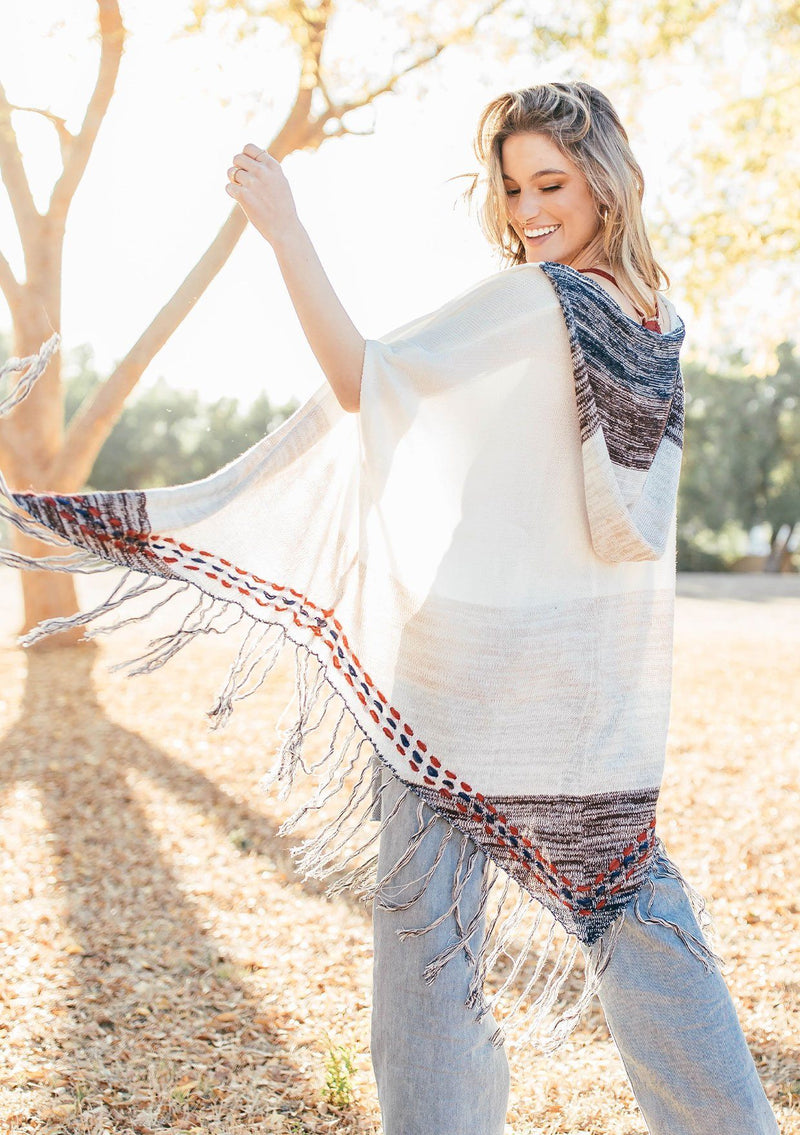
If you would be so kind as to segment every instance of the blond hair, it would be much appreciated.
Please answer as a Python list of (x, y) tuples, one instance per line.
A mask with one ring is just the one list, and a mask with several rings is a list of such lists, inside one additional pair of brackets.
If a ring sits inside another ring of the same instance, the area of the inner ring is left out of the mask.
[[(597, 256), (602, 251), (621, 289), (649, 316), (657, 315), (654, 291), (669, 284), (669, 278), (654, 258), (642, 215), (641, 204), (644, 192), (644, 175), (630, 148), (627, 134), (610, 100), (596, 88), (585, 82), (551, 82), (506, 93), (492, 100), (482, 112), (472, 146), (485, 173), (486, 193), (479, 209), (479, 224), (488, 241), (500, 252), (503, 263), (520, 264), (526, 261), (524, 243), (510, 225), (501, 162), (502, 144), (510, 135), (531, 132), (547, 135), (584, 175), (598, 211), (598, 232), (579, 252)], [(474, 172), (472, 183), (463, 195), (469, 205), (482, 175)]]

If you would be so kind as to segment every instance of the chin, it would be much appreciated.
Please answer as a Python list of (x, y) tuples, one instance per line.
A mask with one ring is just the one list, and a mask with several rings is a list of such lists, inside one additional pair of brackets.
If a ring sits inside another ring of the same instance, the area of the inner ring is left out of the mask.
[(561, 257), (556, 254), (548, 254), (543, 249), (538, 251), (534, 249), (530, 250), (526, 250), (526, 259), (527, 263), (539, 263), (547, 261), (552, 262), (561, 262)]
[(567, 262), (569, 258), (569, 254), (561, 249), (556, 245), (552, 245), (548, 247), (549, 241), (539, 248), (532, 248), (525, 245), (526, 262), (531, 263), (552, 262), (563, 263)]

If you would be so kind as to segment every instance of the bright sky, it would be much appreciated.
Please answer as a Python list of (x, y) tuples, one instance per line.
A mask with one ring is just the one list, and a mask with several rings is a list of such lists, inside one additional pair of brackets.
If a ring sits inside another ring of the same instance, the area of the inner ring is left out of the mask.
[[(248, 141), (265, 146), (286, 114), (296, 81), (294, 56), (267, 24), (260, 35), (238, 42), (221, 32), (181, 38), (174, 36), (189, 13), (188, 0), (122, 0), (123, 17), (129, 33), (115, 95), (69, 216), (65, 253), (62, 333), (65, 349), (89, 342), (103, 374), (124, 355), (206, 248), (233, 205), (224, 188), (231, 159)], [(333, 139), (316, 152), (291, 154), (283, 163), (302, 220), (345, 307), (363, 334), (373, 338), (437, 306), (499, 268), (472, 217), (455, 201), (465, 182), (446, 183), (449, 177), (473, 169), (472, 134), (482, 106), (501, 91), (555, 78), (586, 78), (608, 92), (624, 119), (634, 109), (627, 92), (616, 87), (613, 71), (583, 74), (537, 67), (527, 52), (504, 64), (455, 48), (433, 66), (423, 94), (384, 95), (354, 128), (376, 123), (374, 136)], [(199, 388), (207, 399), (230, 393), (248, 401), (264, 388), (276, 401), (309, 395), (324, 379), (299, 326), (269, 245), (249, 226), (230, 259), (144, 375), (145, 384), (162, 375), (174, 386)], [(7, 5), (0, 9), (0, 75), (11, 103), (43, 107), (66, 117), (69, 129), (77, 131), (95, 77), (98, 57), (93, 0), (70, 0), (67, 20), (63, 0), (38, 0), (36, 6)], [(645, 93), (649, 132), (632, 132), (632, 145), (646, 175), (645, 210), (670, 207), (668, 162), (677, 162), (690, 125), (681, 112), (697, 99), (697, 78), (675, 65)], [(38, 207), (43, 210), (60, 166), (55, 131), (40, 115), (16, 113), (13, 118)], [(22, 257), (6, 193), (0, 189), (0, 246), (22, 278)], [(712, 329), (696, 322), (687, 335), (687, 353)], [(8, 310), (0, 296), (0, 329), (10, 329)], [(657, 128), (672, 114), (669, 131)], [(680, 311), (680, 292), (669, 292)]]

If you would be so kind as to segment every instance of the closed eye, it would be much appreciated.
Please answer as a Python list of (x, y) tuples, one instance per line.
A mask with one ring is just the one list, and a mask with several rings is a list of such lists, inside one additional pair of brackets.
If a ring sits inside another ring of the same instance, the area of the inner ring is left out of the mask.
[[(543, 187), (542, 192), (552, 192), (563, 187), (560, 185), (551, 185), (553, 186)], [(515, 196), (519, 194), (519, 189), (513, 190), (508, 189), (506, 192), (507, 196)]]

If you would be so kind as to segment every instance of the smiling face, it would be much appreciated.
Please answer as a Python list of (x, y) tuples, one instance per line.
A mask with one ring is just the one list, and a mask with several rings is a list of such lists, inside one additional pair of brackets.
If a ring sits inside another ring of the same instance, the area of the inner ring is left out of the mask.
[[(605, 263), (601, 244), (599, 251), (586, 256), (584, 249), (602, 230), (602, 222), (584, 175), (548, 136), (527, 132), (510, 136), (502, 142), (501, 159), (509, 222), (524, 245), (527, 262), (555, 261), (582, 268)], [(526, 232), (539, 235), (526, 236)]]

